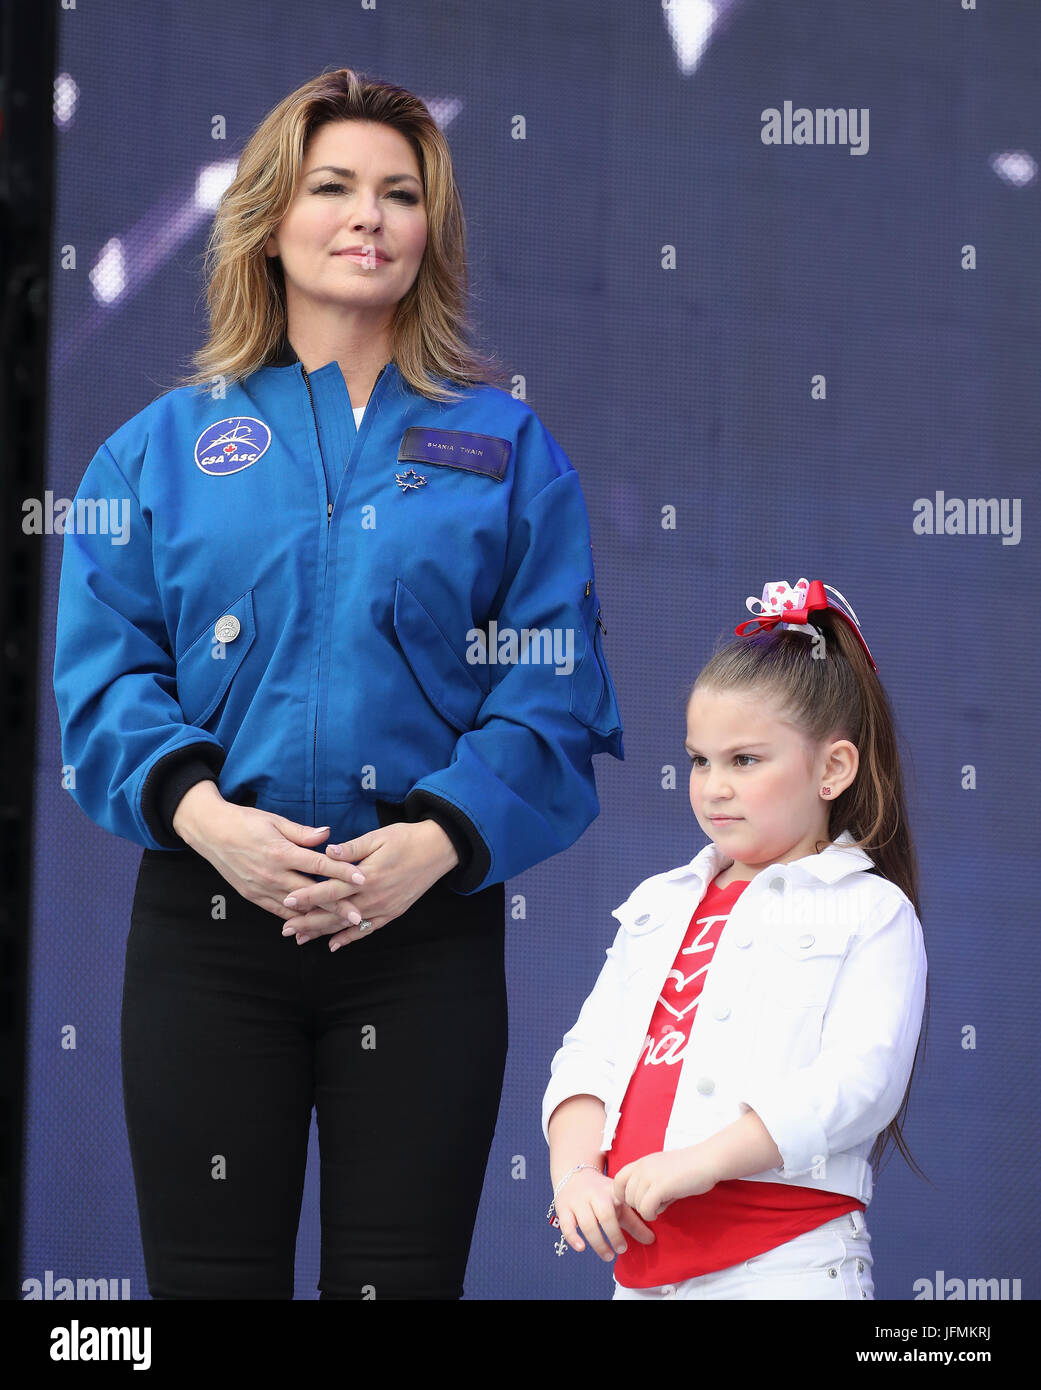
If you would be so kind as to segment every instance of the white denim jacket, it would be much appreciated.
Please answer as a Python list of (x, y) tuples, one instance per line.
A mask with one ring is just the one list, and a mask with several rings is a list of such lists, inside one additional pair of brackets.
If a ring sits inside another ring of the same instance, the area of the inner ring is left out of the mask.
[[(921, 925), (908, 898), (894, 883), (870, 871), (873, 863), (846, 832), (820, 853), (764, 869), (741, 891), (715, 948), (683, 1057), (663, 1147), (667, 1150), (695, 1145), (754, 1109), (784, 1159), (781, 1166), (750, 1175), (748, 1180), (792, 1183), (871, 1200), (872, 1176), (867, 1159), (874, 1140), (898, 1113), (911, 1070), (922, 1021), (927, 965)], [(610, 1150), (626, 1089), (641, 1053), (653, 1007), (707, 885), (734, 861), (711, 842), (687, 864), (642, 881), (612, 914), (621, 923), (596, 984), (553, 1059), (542, 1111), (543, 1133), (556, 1106), (571, 1096), (587, 1093), (601, 1098), (607, 1110), (600, 1152)]]

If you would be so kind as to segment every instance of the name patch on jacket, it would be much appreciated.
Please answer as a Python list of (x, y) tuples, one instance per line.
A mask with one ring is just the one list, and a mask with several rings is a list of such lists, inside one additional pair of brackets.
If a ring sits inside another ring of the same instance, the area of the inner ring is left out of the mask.
[(423, 427), (410, 427), (404, 432), (399, 449), (398, 460), (403, 461), (441, 464), (482, 474), (501, 481), (505, 474), (512, 446), (510, 441), (487, 435)]
[(253, 465), (267, 449), (271, 441), (271, 432), (268, 426), (255, 417), (229, 417), (208, 426), (197, 439), (195, 449), (195, 462), (203, 472), (214, 476), (231, 474)]

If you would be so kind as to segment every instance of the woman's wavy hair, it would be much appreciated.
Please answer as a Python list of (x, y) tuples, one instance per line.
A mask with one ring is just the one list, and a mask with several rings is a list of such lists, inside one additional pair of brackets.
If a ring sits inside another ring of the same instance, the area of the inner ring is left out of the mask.
[[(888, 697), (855, 631), (833, 610), (814, 611), (809, 621), (823, 635), (824, 659), (813, 655), (820, 645), (805, 633), (777, 626), (738, 638), (722, 637), (692, 686), (686, 704), (698, 689), (749, 692), (773, 702), (783, 718), (791, 722), (813, 746), (840, 738), (851, 740), (859, 752), (858, 771), (852, 783), (830, 803), (827, 839), (817, 842), (818, 851), (848, 830), (874, 862), (873, 871), (901, 887), (920, 919), (918, 864), (907, 817), (895, 722)], [(893, 1142), (914, 1171), (924, 1178), (902, 1136), (913, 1075), (925, 1039), (929, 997), (927, 978), (923, 1024), (905, 1093), (898, 1113), (874, 1143), (868, 1160), (877, 1178), (887, 1148)]]
[(236, 382), (277, 355), (287, 328), (285, 285), (281, 258), (266, 256), (264, 247), (295, 196), (308, 142), (318, 128), (330, 122), (355, 120), (383, 123), (399, 131), (411, 144), (419, 164), (427, 213), (427, 240), (416, 279), (395, 308), (392, 323), (392, 355), (400, 371), (417, 393), (446, 402), (462, 394), (446, 382), (463, 387), (504, 380), (505, 374), (497, 360), (473, 349), (467, 310), (469, 290), (464, 216), (447, 142), (423, 101), (402, 87), (341, 68), (310, 79), (272, 109), (253, 133), (239, 159), (236, 176), (219, 201), (204, 259), (210, 329), (206, 344), (191, 357), (196, 370), (181, 380), (180, 385), (207, 385), (216, 377)]

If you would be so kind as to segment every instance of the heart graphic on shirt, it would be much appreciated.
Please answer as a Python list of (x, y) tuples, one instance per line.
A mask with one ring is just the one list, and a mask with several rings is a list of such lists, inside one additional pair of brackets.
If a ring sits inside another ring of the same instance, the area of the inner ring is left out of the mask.
[[(684, 976), (679, 970), (673, 969), (668, 972), (666, 980), (672, 979), (676, 981), (676, 993), (681, 992), (686, 986), (703, 974), (708, 969), (707, 965), (688, 976)], [(686, 1014), (696, 1007), (700, 996), (696, 996), (681, 1010), (675, 1009), (663, 995), (659, 995), (659, 1001), (677, 1020), (682, 1020)]]

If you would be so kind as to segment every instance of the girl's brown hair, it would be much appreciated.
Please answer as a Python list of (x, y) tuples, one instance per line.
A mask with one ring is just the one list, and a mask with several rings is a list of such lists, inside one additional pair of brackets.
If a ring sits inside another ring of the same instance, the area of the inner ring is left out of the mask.
[(416, 280), (395, 308), (392, 324), (392, 353), (399, 370), (416, 391), (436, 401), (457, 399), (459, 395), (443, 379), (463, 387), (504, 380), (498, 360), (480, 354), (470, 346), (465, 223), (448, 144), (425, 104), (408, 90), (343, 68), (316, 76), (285, 97), (260, 123), (241, 154), (235, 178), (220, 199), (204, 259), (210, 327), (207, 343), (191, 357), (196, 369), (179, 384), (207, 386), (215, 376), (234, 382), (267, 363), (279, 350), (287, 325), (284, 276), (280, 258), (267, 257), (264, 247), (294, 198), (309, 138), (328, 122), (351, 120), (378, 122), (393, 127), (410, 141), (419, 165), (427, 214), (427, 241)]
[[(699, 689), (753, 691), (771, 700), (813, 746), (835, 739), (848, 739), (859, 751), (859, 765), (854, 781), (829, 804), (828, 840), (817, 843), (817, 851), (848, 830), (873, 861), (876, 872), (903, 890), (920, 919), (918, 866), (906, 810), (895, 724), (888, 697), (858, 638), (846, 621), (830, 609), (812, 613), (810, 622), (824, 637), (825, 659), (815, 658), (816, 644), (804, 633), (779, 626), (730, 641), (724, 638), (698, 676), (687, 700)], [(918, 1056), (924, 1043), (928, 1009), (928, 979), (923, 1024), (904, 1097), (897, 1115), (876, 1140), (868, 1159), (877, 1177), (888, 1144), (894, 1143), (913, 1170), (925, 1177), (907, 1147), (901, 1131)]]

